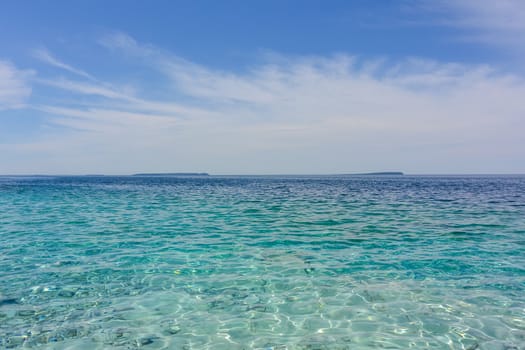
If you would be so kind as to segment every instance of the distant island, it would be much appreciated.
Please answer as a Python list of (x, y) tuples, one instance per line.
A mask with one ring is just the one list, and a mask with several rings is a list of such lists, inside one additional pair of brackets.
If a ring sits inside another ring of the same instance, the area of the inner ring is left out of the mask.
[(402, 172), (392, 171), (390, 172), (377, 172), (365, 173), (351, 174), (347, 174), (345, 175), (364, 176), (397, 176), (404, 175), (404, 173)]
[(131, 175), (134, 176), (148, 177), (147, 176), (151, 177), (155, 177), (174, 176), (209, 176), (209, 174), (207, 173), (198, 173), (186, 172), (182, 172), (180, 173), (139, 173)]

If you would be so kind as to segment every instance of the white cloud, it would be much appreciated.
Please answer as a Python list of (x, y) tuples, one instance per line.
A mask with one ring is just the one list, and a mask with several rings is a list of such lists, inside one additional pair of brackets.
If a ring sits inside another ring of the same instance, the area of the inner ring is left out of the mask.
[(521, 0), (434, 0), (421, 0), (414, 2), (424, 9), (432, 12), (440, 17), (439, 23), (450, 26), (458, 27), (469, 31), (471, 33), (461, 37), (464, 39), (480, 42), (488, 44), (502, 46), (512, 50), (517, 50), (521, 52), (525, 51), (525, 1)]
[(114, 50), (122, 50), (131, 51), (135, 53), (146, 54), (147, 50), (145, 46), (139, 46), (135, 39), (124, 33), (120, 32), (116, 32), (109, 35), (103, 36), (99, 41), (99, 43), (107, 48)]
[[(523, 97), (525, 93), (525, 82), (519, 77), (502, 74), (487, 66), (473, 66), (412, 59), (395, 62), (372, 62), (349, 56), (288, 58), (283, 56), (270, 60), (243, 73), (220, 71), (167, 54), (150, 46), (144, 47), (122, 34), (118, 40), (108, 41), (113, 48), (142, 59), (145, 66), (162, 74), (169, 81), (157, 87), (172, 96), (159, 101), (146, 98), (139, 87), (133, 95), (106, 82), (89, 83), (60, 81), (53, 86), (78, 95), (63, 105), (39, 106), (40, 110), (52, 115), (48, 120), (51, 131), (56, 126), (69, 128), (66, 134), (50, 133), (34, 143), (0, 146), (0, 151), (9, 150), (11, 172), (129, 173), (140, 171), (208, 171), (214, 173), (329, 173), (376, 170), (398, 170), (432, 173), (455, 172), (525, 172), (525, 143), (521, 132), (525, 129)], [(93, 95), (105, 97), (104, 101), (89, 100)]]
[(521, 0), (466, 0), (460, 1), (444, 0), (443, 5), (458, 11), (457, 18), (457, 23), (463, 26), (477, 28), (485, 30), (492, 30), (512, 32), (517, 31), (523, 33), (525, 30), (525, 3)]
[(33, 71), (24, 70), (20, 70), (10, 63), (5, 61), (0, 61), (0, 109), (20, 108), (24, 106), (26, 100), (31, 94), (31, 88), (28, 83), (28, 79), (33, 75)]
[(48, 50), (44, 49), (38, 49), (33, 52), (34, 57), (48, 64), (58, 68), (62, 69), (91, 80), (97, 80), (93, 76), (82, 70), (78, 69), (63, 62), (58, 59), (51, 54)]
[(112, 87), (107, 84), (97, 83), (97, 84), (74, 81), (61, 78), (57, 79), (39, 79), (38, 83), (50, 86), (69, 91), (73, 93), (98, 96), (110, 99), (134, 100), (134, 97), (124, 91)]

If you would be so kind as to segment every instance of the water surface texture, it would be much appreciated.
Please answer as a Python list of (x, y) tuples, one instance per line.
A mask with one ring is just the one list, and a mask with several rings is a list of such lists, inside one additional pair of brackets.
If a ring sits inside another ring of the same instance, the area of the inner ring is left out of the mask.
[(525, 349), (525, 177), (430, 177), (211, 177), (186, 178), (100, 177), (0, 178), (0, 348), (77, 349), (365, 349), (469, 349), (512, 350)]

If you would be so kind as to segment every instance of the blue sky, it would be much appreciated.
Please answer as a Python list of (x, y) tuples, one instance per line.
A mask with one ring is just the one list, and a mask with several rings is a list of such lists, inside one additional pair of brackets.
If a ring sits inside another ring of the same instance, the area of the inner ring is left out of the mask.
[(518, 0), (305, 1), (38, 1), (3, 1), (0, 13), (0, 174), (57, 173), (78, 174), (91, 173), (122, 174), (141, 172), (206, 171), (219, 174), (331, 173), (394, 170), (416, 173), (525, 173), (525, 108), (522, 102), (525, 91), (525, 2)]

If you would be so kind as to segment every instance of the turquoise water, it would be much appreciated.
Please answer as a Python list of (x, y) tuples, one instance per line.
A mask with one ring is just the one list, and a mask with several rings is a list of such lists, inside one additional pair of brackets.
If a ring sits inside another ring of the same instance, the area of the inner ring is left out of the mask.
[(0, 348), (77, 349), (417, 349), (525, 349), (525, 177), (402, 177), (224, 177), (180, 178), (110, 177), (0, 178)]

